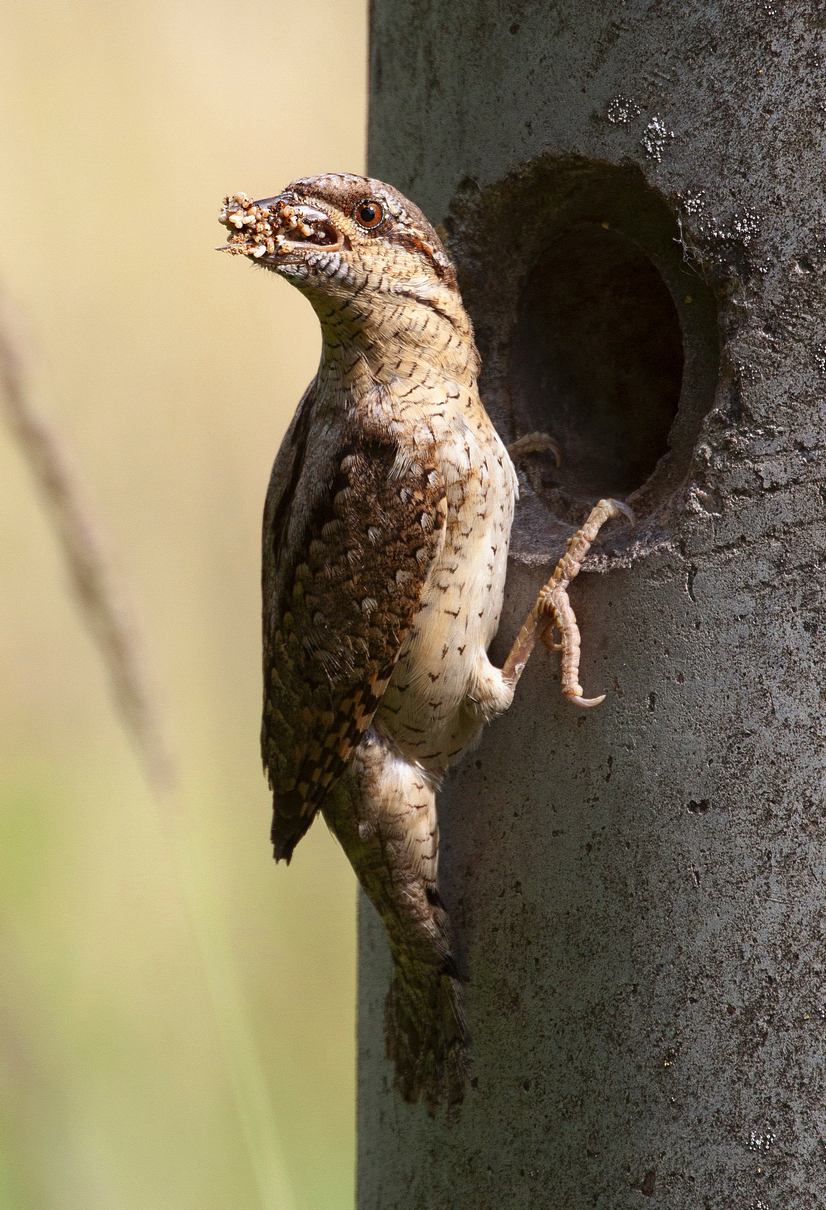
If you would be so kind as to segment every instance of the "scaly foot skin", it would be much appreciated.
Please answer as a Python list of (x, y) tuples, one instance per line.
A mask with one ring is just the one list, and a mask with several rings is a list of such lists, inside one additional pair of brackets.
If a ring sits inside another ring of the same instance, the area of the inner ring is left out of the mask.
[[(503, 675), (515, 685), (523, 671), (537, 638), (552, 650), (561, 651), (562, 675), (562, 692), (572, 703), (584, 707), (592, 707), (601, 703), (606, 695), (586, 699), (578, 679), (581, 641), (576, 619), (566, 589), (579, 572), (592, 543), (605, 523), (610, 519), (623, 515), (634, 525), (636, 521), (633, 511), (624, 502), (603, 498), (592, 510), (582, 527), (568, 541), (565, 553), (559, 561), (552, 577), (542, 589), (503, 667)], [(560, 642), (553, 642), (554, 631), (559, 631)]]

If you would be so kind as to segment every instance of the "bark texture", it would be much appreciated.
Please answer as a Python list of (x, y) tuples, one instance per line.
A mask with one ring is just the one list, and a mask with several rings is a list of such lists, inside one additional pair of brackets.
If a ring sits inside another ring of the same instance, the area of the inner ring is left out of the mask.
[[(484, 363), (483, 400), (506, 441), (539, 427), (561, 440), (565, 461), (558, 477), (539, 461), (526, 469), (497, 651), (500, 661), (554, 562), (582, 499), (634, 489), (641, 523), (634, 542), (595, 554), (570, 592), (582, 628), (584, 693), (609, 695), (596, 711), (578, 711), (560, 697), (558, 656), (536, 655), (520, 683), (514, 704), (448, 782), (440, 802), (442, 891), (458, 935), (476, 1072), (459, 1124), (452, 1126), (398, 1100), (384, 1053), (383, 1010), (392, 968), (377, 918), (365, 904), (361, 914), (359, 1061), (359, 1210), (529, 1208), (813, 1210), (826, 1202), (824, 750), (826, 376), (824, 162), (826, 23), (820, 4), (736, 4), (472, 0), (372, 0), (370, 171), (405, 192), (447, 231)], [(593, 362), (602, 404), (587, 398), (587, 377), (567, 353), (579, 331), (545, 350), (533, 380), (523, 367), (543, 333), (530, 327), (546, 287), (548, 324), (577, 315), (584, 348), (608, 350)], [(678, 323), (685, 357), (679, 406), (668, 440), (636, 441), (647, 425), (666, 431), (672, 323)], [(632, 352), (655, 345), (664, 371), (654, 382)], [(665, 283), (664, 303), (635, 248)], [(554, 281), (564, 281), (567, 310), (552, 299)], [(625, 404), (611, 385), (612, 375), (628, 385)]]

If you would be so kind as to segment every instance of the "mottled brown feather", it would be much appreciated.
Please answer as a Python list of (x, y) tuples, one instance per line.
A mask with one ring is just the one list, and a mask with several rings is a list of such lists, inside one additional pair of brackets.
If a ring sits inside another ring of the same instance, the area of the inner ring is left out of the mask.
[(327, 792), (341, 775), (357, 743), (369, 725), (393, 671), (404, 638), (418, 609), (427, 572), (444, 538), (445, 488), (431, 461), (421, 460), (396, 475), (397, 447), (392, 443), (372, 442), (356, 429), (331, 462), (331, 483), (317, 497), (298, 543), (285, 544), (284, 537), (291, 501), (298, 494), (300, 474), (306, 464), (299, 446), (305, 440), (312, 400), (309, 392), (284, 443), (295, 461), (267, 502), (264, 533), (264, 710), (262, 728), (262, 754), (273, 792), (274, 808), (272, 836), (276, 857), (289, 860), (296, 843), (309, 827)]

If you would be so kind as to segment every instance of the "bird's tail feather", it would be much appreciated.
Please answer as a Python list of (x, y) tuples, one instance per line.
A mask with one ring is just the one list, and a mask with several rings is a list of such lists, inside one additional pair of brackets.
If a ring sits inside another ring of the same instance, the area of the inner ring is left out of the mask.
[(393, 980), (385, 1002), (386, 1055), (395, 1067), (395, 1088), (406, 1102), (422, 1101), (431, 1115), (446, 1103), (448, 1123), (458, 1118), (464, 1096), (466, 1081), (473, 1076), (469, 1034), (462, 1004), (460, 983), (454, 972), (445, 967), (401, 960), (395, 963)]
[(422, 1100), (431, 1114), (447, 1102), (448, 1121), (458, 1117), (471, 1064), (469, 1036), (462, 1006), (449, 918), (437, 889), (438, 832), (434, 788), (416, 765), (401, 759), (387, 742), (369, 732), (361, 742), (350, 768), (328, 794), (322, 805), (323, 815), (344, 849), (383, 924), (394, 960), (394, 977), (385, 1005), (386, 1054), (395, 1067), (395, 1088), (408, 1103)]

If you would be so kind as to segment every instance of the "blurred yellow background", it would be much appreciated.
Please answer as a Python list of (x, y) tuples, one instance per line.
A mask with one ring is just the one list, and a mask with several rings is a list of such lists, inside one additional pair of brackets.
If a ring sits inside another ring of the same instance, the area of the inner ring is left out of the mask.
[(288, 868), (274, 865), (268, 840), (269, 799), (259, 762), (259, 527), (270, 464), (296, 403), (315, 370), (320, 340), (310, 306), (285, 281), (212, 251), (225, 235), (216, 218), (225, 192), (270, 196), (295, 177), (326, 170), (364, 171), (367, 12), (363, 0), (32, 0), (0, 9), (0, 284), (22, 313), (34, 352), (37, 396), (68, 439), (108, 528), (147, 635), (151, 671), (183, 778), (179, 798), (161, 809), (151, 796), (111, 705), (106, 673), (72, 598), (61, 556), (25, 462), (6, 429), (0, 428), (0, 1203), (3, 1210), (334, 1210), (353, 1205), (355, 934), (355, 879), (321, 822), (316, 824)]

